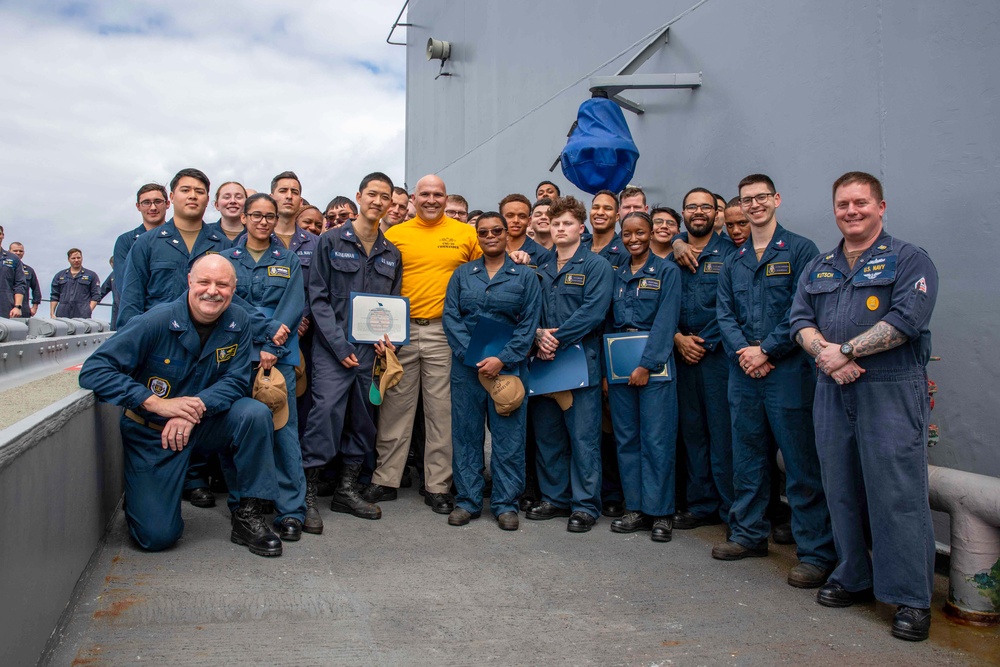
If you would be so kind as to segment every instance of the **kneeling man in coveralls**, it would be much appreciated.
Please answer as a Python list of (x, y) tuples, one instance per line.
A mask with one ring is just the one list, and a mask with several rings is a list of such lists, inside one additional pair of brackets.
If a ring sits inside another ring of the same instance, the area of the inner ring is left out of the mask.
[(124, 448), (125, 510), (130, 533), (141, 548), (155, 552), (170, 547), (182, 536), (181, 494), (192, 449), (230, 456), (237, 475), (229, 484), (240, 491), (240, 508), (233, 513), (231, 540), (262, 556), (281, 556), (283, 546), (262, 516), (262, 500), (276, 498), (271, 412), (264, 404), (246, 396), (250, 382), (252, 338), (249, 317), (244, 309), (230, 306), (237, 278), (230, 262), (217, 255), (205, 255), (193, 264), (188, 277), (188, 289), (182, 296), (134, 317), (87, 360), (80, 373), (80, 386), (93, 390), (99, 400), (125, 407), (120, 423)]
[(816, 598), (823, 606), (844, 607), (873, 597), (898, 606), (891, 633), (901, 639), (917, 641), (928, 638), (935, 546), (928, 500), (927, 435), (929, 404), (925, 367), (931, 352), (929, 325), (939, 284), (936, 270), (926, 251), (886, 234), (883, 228), (884, 201), (880, 182), (868, 173), (848, 172), (833, 184), (835, 219), (844, 239), (836, 249), (813, 260), (802, 274), (790, 315), (791, 334), (814, 359), (820, 371), (814, 406), (816, 442), (839, 562)]

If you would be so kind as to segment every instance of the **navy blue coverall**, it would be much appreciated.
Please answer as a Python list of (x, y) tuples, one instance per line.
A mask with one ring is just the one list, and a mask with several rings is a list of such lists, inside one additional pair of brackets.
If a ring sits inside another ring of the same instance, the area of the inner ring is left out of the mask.
[[(132, 246), (127, 252), (122, 278), (118, 285), (120, 299), (117, 328), (121, 328), (133, 317), (148, 310), (157, 304), (171, 301), (187, 290), (187, 278), (191, 265), (201, 256), (211, 253), (219, 253), (231, 247), (232, 243), (217, 226), (203, 225), (190, 253), (172, 218), (162, 225), (142, 233), (132, 241)], [(184, 488), (188, 491), (208, 487), (206, 461), (198, 453), (192, 459), (191, 470)], [(253, 343), (275, 354), (275, 347), (267, 346), (281, 325), (274, 322), (265, 333), (258, 333), (259, 327), (253, 328)], [(128, 237), (145, 228), (141, 226), (119, 237), (116, 247), (128, 245)], [(233, 301), (249, 311), (254, 310), (234, 294)], [(258, 313), (251, 320), (258, 324), (264, 316)]]
[(50, 294), (50, 300), (58, 302), (55, 313), (56, 317), (67, 318), (90, 318), (92, 314), (90, 301), (99, 302), (101, 298), (100, 290), (101, 282), (97, 273), (83, 267), (76, 276), (72, 276), (72, 270), (68, 268), (54, 275), (51, 285)]
[(557, 507), (585, 512), (596, 519), (601, 513), (601, 415), (600, 358), (601, 336), (612, 296), (613, 271), (609, 263), (581, 244), (572, 258), (559, 270), (554, 253), (550, 260), (538, 268), (542, 293), (541, 328), (556, 328), (552, 335), (560, 342), (560, 350), (574, 344), (581, 344), (586, 355), (588, 370), (588, 386), (572, 390), (573, 405), (564, 412), (553, 398), (546, 396), (537, 397), (529, 408), (532, 412), (537, 444), (537, 470), (542, 499)]
[(529, 266), (534, 269), (549, 260), (554, 251), (546, 248), (530, 237), (525, 236), (523, 243), (520, 250), (527, 253), (530, 258)]
[(26, 273), (19, 258), (6, 250), (0, 249), (0, 318), (7, 318), (15, 303), (15, 295), (20, 293), (25, 295), (22, 305), (21, 316), (30, 317), (30, 310), (27, 305), (27, 293)]
[[(401, 254), (379, 231), (369, 256), (355, 234), (353, 222), (349, 222), (322, 235), (312, 258), (309, 287), (311, 313), (314, 331), (312, 347), (312, 404), (302, 442), (303, 463), (306, 468), (325, 466), (339, 454), (344, 465), (363, 463), (374, 456), (376, 428), (376, 411), (369, 398), (375, 354), (374, 345), (351, 343), (347, 334), (351, 292), (400, 295), (402, 274)], [(340, 361), (355, 354), (359, 364), (356, 368), (345, 368)]]
[[(610, 405), (606, 397), (602, 395), (602, 435), (601, 440), (602, 486), (601, 495), (604, 504), (621, 503), (624, 499), (621, 476), (619, 469), (617, 447), (611, 422)], [(615, 272), (620, 266), (631, 263), (631, 256), (621, 240), (620, 234), (616, 232), (612, 240), (596, 253), (608, 262)], [(581, 238), (581, 244), (593, 251), (593, 236), (586, 232)], [(600, 348), (599, 367), (604, 367), (602, 342)], [(553, 261), (555, 256), (553, 249)]]
[[(272, 328), (272, 322), (289, 327), (290, 333), (285, 344), (279, 349), (270, 340), (265, 344), (254, 344), (250, 362), (259, 363), (261, 351), (266, 351), (279, 357), (271, 372), (280, 372), (285, 380), (289, 413), (287, 424), (274, 432), (274, 455), (278, 486), (278, 493), (275, 499), (275, 524), (288, 517), (304, 521), (306, 484), (298, 435), (294, 366), (299, 362), (297, 328), (302, 316), (304, 305), (301, 269), (296, 255), (272, 236), (270, 248), (256, 261), (247, 249), (245, 235), (237, 243), (236, 247), (224, 251), (220, 254), (233, 264), (237, 275), (236, 293), (250, 306), (267, 318), (253, 323), (254, 338), (259, 339), (267, 335), (263, 330)], [(239, 506), (239, 495), (231, 490), (229, 498), (230, 508), (235, 511)]]
[[(139, 423), (123, 413), (120, 422), (124, 451), (125, 511), (130, 533), (141, 548), (156, 552), (172, 545), (180, 538), (183, 528), (180, 505), (185, 474), (192, 451), (219, 452), (225, 458), (232, 458), (236, 473), (234, 487), (244, 496), (273, 500), (276, 488), (272, 442), (273, 425), (270, 410), (262, 403), (246, 396), (250, 378), (251, 337), (249, 317), (241, 307), (231, 305), (220, 317), (203, 346), (191, 319), (185, 291), (181, 297), (136, 317), (103, 344), (85, 361), (79, 377), (80, 386), (93, 390), (99, 400), (118, 405), (136, 414), (145, 423)], [(155, 394), (162, 398), (199, 397), (207, 407), (201, 421), (193, 428), (188, 445), (178, 452), (161, 447), (161, 431), (166, 419), (142, 409), (142, 403)]]
[(503, 266), (490, 278), (485, 268), (484, 258), (480, 257), (457, 268), (450, 279), (446, 293), (442, 324), (454, 357), (451, 366), (453, 469), (457, 505), (476, 516), (482, 511), (485, 423), (488, 415), (492, 437), (491, 464), (492, 479), (491, 510), (494, 516), (519, 510), (517, 499), (523, 491), (525, 482), (525, 436), (527, 400), (507, 417), (499, 415), (492, 400), (479, 380), (479, 369), (465, 365), (467, 348), (481, 316), (515, 327), (513, 336), (496, 357), (505, 365), (500, 374), (519, 376), (526, 383), (526, 359), (532, 344), (541, 314), (541, 295), (536, 272), (529, 267), (519, 266), (507, 257)]
[(25, 288), (23, 292), (24, 298), (22, 302), (23, 309), (22, 312), (24, 317), (30, 317), (29, 298), (29, 290), (31, 297), (30, 305), (38, 307), (42, 300), (42, 294), (40, 284), (35, 270), (30, 266), (22, 262), (22, 268), (25, 278)]
[(119, 235), (116, 239), (113, 252), (114, 262), (113, 266), (117, 267), (118, 279), (112, 285), (113, 304), (111, 325), (112, 329), (116, 329), (118, 325), (117, 319), (121, 304), (121, 289), (124, 279), (129, 253), (136, 240), (148, 230), (141, 224), (134, 229)]
[[(768, 428), (783, 456), (786, 469), (786, 493), (792, 512), (791, 525), (799, 560), (827, 570), (837, 562), (826, 499), (822, 488), (812, 420), (812, 405), (816, 382), (813, 360), (789, 338), (789, 313), (797, 279), (811, 259), (818, 254), (814, 242), (786, 230), (779, 223), (759, 262), (749, 240), (722, 266), (717, 297), (717, 314), (724, 347), (730, 358), (729, 396), (733, 438), (734, 499), (729, 516), (731, 540), (748, 548), (766, 547), (770, 527), (765, 515), (770, 493), (768, 454)], [(762, 378), (752, 378), (741, 369), (736, 351), (751, 345), (759, 345), (775, 368)]]
[[(736, 246), (728, 239), (714, 233), (700, 254), (697, 273), (681, 270), (682, 298), (678, 332), (684, 335), (696, 335), (703, 339), (704, 356), (694, 366), (678, 359), (677, 369), (679, 428), (686, 455), (686, 489), (687, 511), (698, 517), (717, 516), (727, 522), (733, 496), (732, 439), (730, 411), (728, 402), (729, 362), (722, 344), (716, 306), (717, 289), (723, 263), (736, 252)], [(689, 235), (685, 232), (679, 236), (686, 242)]]
[(677, 329), (681, 297), (681, 275), (675, 264), (650, 253), (642, 269), (633, 274), (630, 260), (614, 273), (612, 304), (608, 319), (613, 333), (633, 331), (649, 332), (639, 366), (656, 373), (669, 368), (669, 379), (651, 377), (647, 385), (640, 387), (610, 383), (608, 390), (620, 472), (626, 508), (653, 517), (673, 516), (675, 500), (675, 459), (677, 432), (677, 389), (674, 381), (673, 336)]
[[(883, 602), (921, 608), (930, 608), (935, 548), (928, 498), (927, 459), (927, 430), (929, 407), (925, 366), (931, 354), (931, 335), (928, 327), (938, 290), (938, 274), (926, 251), (883, 233), (850, 269), (841, 247), (810, 262), (800, 279), (790, 318), (791, 336), (806, 327), (817, 328), (826, 340), (839, 346), (883, 321), (908, 337), (905, 344), (856, 360), (865, 371), (855, 382), (840, 386), (830, 377), (820, 372), (814, 404), (816, 439), (839, 563), (830, 578), (852, 592), (874, 586), (876, 597)], [(870, 526), (871, 544), (866, 539), (866, 526)]]

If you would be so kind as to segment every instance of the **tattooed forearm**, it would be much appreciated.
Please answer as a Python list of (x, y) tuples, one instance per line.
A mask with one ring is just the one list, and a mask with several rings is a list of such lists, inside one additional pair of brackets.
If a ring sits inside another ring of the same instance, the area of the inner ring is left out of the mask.
[(823, 338), (817, 329), (813, 328), (804, 328), (795, 333), (795, 342), (814, 358), (823, 350), (823, 346), (822, 342)]
[(854, 346), (854, 357), (860, 357), (869, 356), (892, 349), (901, 345), (908, 340), (907, 336), (891, 325), (881, 320), (868, 330), (851, 340)]

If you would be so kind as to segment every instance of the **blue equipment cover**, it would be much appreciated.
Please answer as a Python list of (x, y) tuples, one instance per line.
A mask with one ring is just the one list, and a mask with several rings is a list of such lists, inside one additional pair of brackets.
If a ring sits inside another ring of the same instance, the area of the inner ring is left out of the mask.
[(609, 99), (597, 97), (585, 101), (580, 105), (576, 124), (560, 157), (563, 173), (572, 183), (587, 193), (594, 194), (603, 189), (619, 192), (628, 184), (634, 174), (639, 153), (620, 107)]

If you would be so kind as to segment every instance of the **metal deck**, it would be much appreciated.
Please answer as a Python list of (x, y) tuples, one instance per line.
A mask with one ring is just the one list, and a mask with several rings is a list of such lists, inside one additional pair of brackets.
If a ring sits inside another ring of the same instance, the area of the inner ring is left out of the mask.
[(220, 495), (218, 508), (203, 510), (184, 504), (185, 535), (177, 546), (163, 553), (142, 553), (129, 542), (121, 512), (81, 584), (42, 664), (61, 665), (169, 664), (174, 665), (591, 665), (971, 665), (1000, 664), (1000, 629), (961, 625), (940, 614), (948, 582), (938, 575), (931, 640), (917, 644), (898, 641), (889, 634), (890, 606), (869, 604), (838, 610), (818, 606), (813, 592), (791, 588), (785, 584), (786, 569), (795, 563), (792, 548), (772, 546), (771, 557), (726, 563), (709, 558), (711, 543), (724, 538), (721, 526), (676, 532), (670, 544), (651, 543), (647, 534), (613, 535), (604, 517), (589, 535), (568, 534), (564, 521), (522, 522), (519, 532), (503, 533), (487, 515), (463, 528), (448, 527), (445, 517), (431, 513), (413, 488), (401, 490), (399, 500), (383, 504), (384, 519), (373, 523), (323, 510), (326, 533), (286, 544), (282, 558), (262, 559), (229, 542), (228, 514)]

